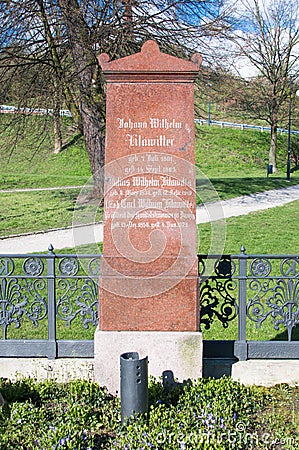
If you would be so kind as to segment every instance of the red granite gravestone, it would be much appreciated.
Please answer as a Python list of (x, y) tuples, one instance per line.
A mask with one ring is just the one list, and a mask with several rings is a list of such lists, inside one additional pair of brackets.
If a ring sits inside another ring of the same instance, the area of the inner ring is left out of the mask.
[(100, 297), (100, 330), (160, 330), (193, 331), (198, 330), (198, 312), (196, 246), (194, 144), (194, 116), (193, 81), (199, 70), (199, 58), (195, 56), (193, 62), (183, 60), (161, 53), (155, 41), (149, 41), (144, 44), (140, 53), (110, 62), (107, 55), (100, 55), (99, 59), (107, 84), (106, 141), (103, 262)]
[[(100, 279), (99, 332), (95, 345), (99, 372), (105, 370), (103, 353), (108, 343), (115, 342), (115, 352), (146, 350), (153, 338), (153, 346), (160, 347), (161, 332), (171, 334), (163, 336), (163, 346), (169, 337), (169, 349), (173, 346), (173, 332), (184, 333), (184, 343), (179, 345), (179, 352), (187, 348), (188, 362), (182, 357), (182, 365), (192, 367), (193, 361), (189, 354), (201, 355), (201, 340), (198, 346), (199, 312), (197, 287), (195, 161), (194, 156), (194, 80), (198, 73), (202, 57), (195, 55), (190, 62), (162, 53), (155, 41), (147, 41), (139, 53), (110, 62), (107, 54), (99, 55), (99, 61), (107, 82), (106, 115), (105, 193), (104, 202), (104, 231), (102, 265), (102, 274)], [(125, 348), (132, 339), (136, 348)], [(174, 359), (178, 359), (177, 349), (172, 351)]]

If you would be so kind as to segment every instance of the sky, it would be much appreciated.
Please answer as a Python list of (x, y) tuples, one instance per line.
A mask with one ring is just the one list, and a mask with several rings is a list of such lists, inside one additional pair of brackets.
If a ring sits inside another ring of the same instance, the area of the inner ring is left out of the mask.
[[(235, 55), (235, 51), (236, 47), (230, 42), (229, 42), (224, 39), (213, 38), (210, 42), (211, 52), (216, 55), (216, 62), (222, 58), (224, 65), (236, 74), (248, 79), (255, 77), (259, 73), (258, 69), (254, 67), (246, 57), (238, 58)], [(245, 5), (248, 9), (253, 6), (253, 0), (227, 0), (227, 5), (233, 6), (233, 12), (237, 18), (243, 16), (245, 12)], [(269, 8), (274, 2), (277, 7), (280, 3), (283, 10), (288, 5), (290, 0), (259, 0), (259, 5), (263, 14), (269, 15)], [(247, 20), (236, 21), (238, 26), (235, 26), (235, 32), (242, 36), (245, 32), (249, 33), (254, 31), (253, 25), (253, 21)], [(297, 15), (298, 23), (294, 23), (295, 28), (299, 26), (299, 4), (298, 0), (294, 0), (294, 4), (297, 9)], [(294, 49), (293, 56), (299, 56), (299, 45)], [(291, 16), (295, 19), (296, 15), (295, 14)], [(282, 40), (280, 44), (284, 44)], [(271, 25), (269, 29), (271, 30)]]

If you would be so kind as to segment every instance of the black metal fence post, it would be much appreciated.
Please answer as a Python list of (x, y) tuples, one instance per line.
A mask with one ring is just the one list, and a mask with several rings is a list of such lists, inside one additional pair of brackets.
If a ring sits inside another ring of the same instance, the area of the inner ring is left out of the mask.
[(235, 345), (235, 356), (240, 360), (247, 360), (247, 354), (246, 329), (246, 322), (247, 300), (247, 291), (246, 293), (247, 285), (247, 256), (245, 252), (245, 248), (246, 247), (242, 246), (239, 261), (239, 280), (238, 291), (239, 303), (238, 326), (238, 341)]
[(48, 289), (48, 351), (48, 359), (55, 359), (57, 356), (56, 326), (56, 293), (55, 270), (55, 256), (54, 249), (51, 244), (48, 249), (49, 251), (49, 257), (47, 260)]

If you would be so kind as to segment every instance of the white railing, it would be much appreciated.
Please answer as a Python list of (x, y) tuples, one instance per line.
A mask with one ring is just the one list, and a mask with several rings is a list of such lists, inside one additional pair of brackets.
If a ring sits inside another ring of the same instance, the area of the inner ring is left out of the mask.
[[(227, 127), (238, 128), (242, 130), (247, 129), (255, 129), (261, 131), (261, 132), (266, 131), (271, 131), (271, 128), (266, 126), (249, 124), (231, 122), (210, 120), (210, 121), (203, 119), (195, 119), (195, 123), (197, 123), (201, 125), (207, 124), (219, 126), (222, 128)], [(286, 129), (278, 128), (277, 131), (281, 133), (288, 133), (288, 129)], [(294, 134), (299, 135), (299, 131), (293, 130), (291, 130), (291, 133)]]
[[(14, 113), (27, 114), (48, 115), (53, 115), (53, 109), (33, 108), (22, 107), (18, 107), (6, 105), (0, 105), (0, 113)], [(60, 116), (66, 116), (71, 117), (71, 112), (68, 110), (60, 110)]]

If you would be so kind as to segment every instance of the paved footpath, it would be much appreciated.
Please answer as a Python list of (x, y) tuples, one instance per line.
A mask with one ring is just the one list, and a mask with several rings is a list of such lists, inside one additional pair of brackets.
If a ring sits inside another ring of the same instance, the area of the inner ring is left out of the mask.
[[(0, 238), (0, 254), (37, 252), (46, 251), (51, 243), (55, 249), (71, 247), (83, 244), (101, 242), (103, 238), (103, 227), (102, 222), (94, 225), (87, 225), (80, 227), (74, 227), (44, 232), (40, 232), (14, 237)], [(265, 191), (265, 192), (242, 196), (227, 200), (202, 205), (197, 208), (196, 219), (197, 223), (204, 223), (221, 219), (248, 214), (254, 211), (263, 210), (274, 207), (283, 205), (299, 199), (299, 184), (282, 189)]]

